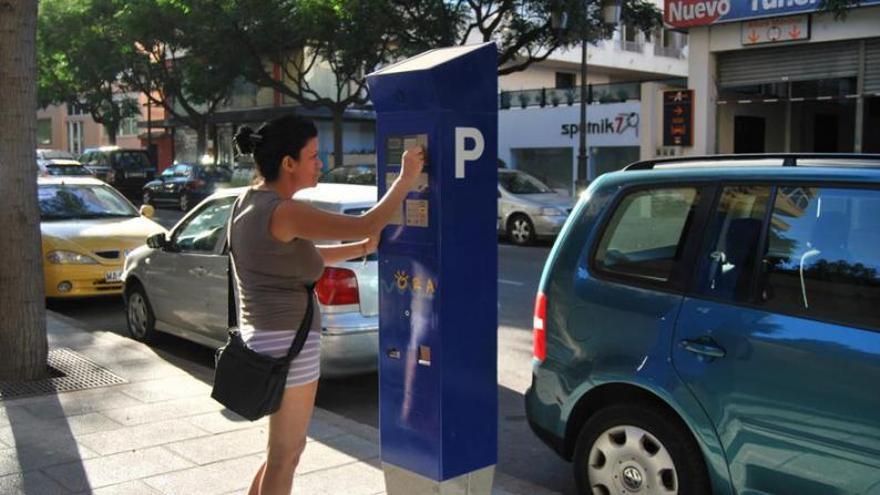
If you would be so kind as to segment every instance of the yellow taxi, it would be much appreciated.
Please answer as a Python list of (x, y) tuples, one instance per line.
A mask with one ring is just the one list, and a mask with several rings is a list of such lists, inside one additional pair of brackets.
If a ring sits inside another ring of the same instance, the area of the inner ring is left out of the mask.
[(46, 177), (38, 179), (38, 199), (41, 217), (42, 249), (46, 297), (62, 298), (121, 294), (123, 285), (121, 278), (124, 261), (129, 252), (145, 243), (148, 236), (165, 231), (163, 227), (150, 219), (154, 212), (152, 206), (142, 206), (140, 212), (115, 189), (98, 179), (83, 177)]

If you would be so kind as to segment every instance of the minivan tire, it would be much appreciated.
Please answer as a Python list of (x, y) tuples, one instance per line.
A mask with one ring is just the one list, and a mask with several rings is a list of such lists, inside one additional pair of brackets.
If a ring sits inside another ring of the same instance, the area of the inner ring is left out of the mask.
[(507, 221), (507, 235), (510, 241), (514, 244), (522, 246), (532, 245), (536, 237), (533, 223), (527, 215), (521, 214), (515, 214)]
[[(633, 492), (652, 494), (661, 492), (652, 490), (649, 483), (661, 483), (667, 488), (673, 487), (679, 495), (698, 495), (712, 493), (702, 453), (691, 434), (672, 413), (647, 403), (616, 404), (604, 407), (589, 418), (580, 431), (575, 447), (573, 462), (574, 474), (579, 494), (605, 493), (592, 488), (598, 484), (605, 486), (610, 484), (609, 493), (620, 493), (627, 489)], [(654, 478), (647, 474), (659, 470), (664, 475)], [(591, 464), (594, 472), (602, 475), (591, 480)], [(601, 448), (613, 444), (613, 449)], [(610, 450), (609, 455), (604, 455), (604, 450)], [(601, 468), (608, 465), (607, 471)]]
[(125, 292), (125, 308), (127, 328), (130, 337), (140, 342), (149, 343), (155, 342), (158, 336), (158, 333), (155, 328), (155, 317), (151, 305), (144, 289), (140, 283), (137, 283)]

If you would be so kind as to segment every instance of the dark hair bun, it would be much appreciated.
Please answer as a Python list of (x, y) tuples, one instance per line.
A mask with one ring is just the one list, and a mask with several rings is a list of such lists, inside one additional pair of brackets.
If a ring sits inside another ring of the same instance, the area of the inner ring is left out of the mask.
[(238, 130), (233, 138), (237, 149), (240, 154), (252, 154), (257, 143), (262, 140), (262, 136), (255, 133), (249, 126), (241, 126)]

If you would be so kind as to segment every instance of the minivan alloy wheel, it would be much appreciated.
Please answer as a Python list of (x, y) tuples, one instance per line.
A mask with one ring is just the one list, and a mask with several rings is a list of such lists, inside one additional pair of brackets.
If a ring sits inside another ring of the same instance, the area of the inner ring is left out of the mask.
[(678, 493), (678, 480), (676, 467), (668, 450), (658, 439), (642, 428), (629, 425), (621, 425), (610, 428), (598, 436), (590, 449), (588, 471), (594, 494), (674, 494)]
[(189, 210), (189, 206), (190, 202), (189, 195), (186, 193), (182, 193), (179, 198), (179, 206), (180, 210), (185, 212)]

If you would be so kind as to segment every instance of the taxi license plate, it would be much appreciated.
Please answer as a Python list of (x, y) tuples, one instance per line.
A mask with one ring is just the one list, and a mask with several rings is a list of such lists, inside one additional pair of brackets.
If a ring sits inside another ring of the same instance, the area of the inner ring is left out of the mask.
[(120, 282), (121, 280), (122, 272), (120, 271), (112, 271), (105, 274), (105, 278), (106, 282)]

